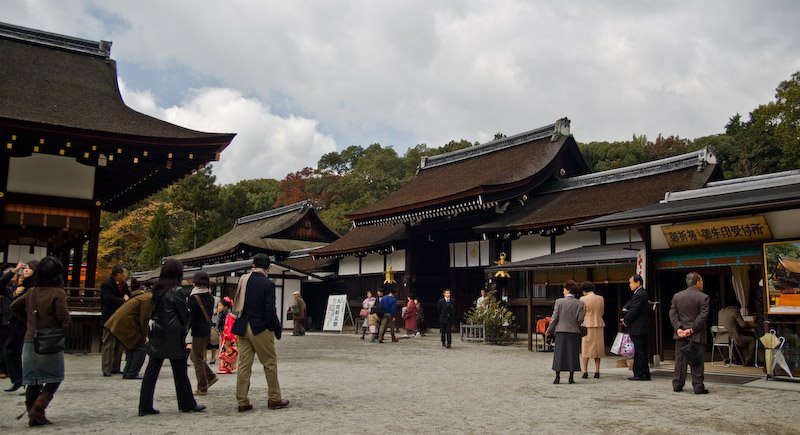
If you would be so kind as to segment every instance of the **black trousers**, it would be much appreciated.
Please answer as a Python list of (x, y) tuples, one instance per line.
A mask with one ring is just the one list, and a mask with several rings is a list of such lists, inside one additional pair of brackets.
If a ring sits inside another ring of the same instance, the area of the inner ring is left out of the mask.
[(634, 345), (634, 358), (633, 371), (634, 377), (650, 379), (651, 377), (648, 358), (649, 351), (648, 346), (648, 335), (631, 335), (631, 339)]
[(141, 340), (131, 349), (126, 351), (126, 363), (123, 372), (123, 377), (127, 378), (131, 378), (139, 375), (145, 359), (147, 348), (143, 340)]
[(13, 384), (22, 384), (22, 350), (26, 328), (24, 325), (16, 325), (12, 327), (10, 332), (2, 346), (2, 356), (5, 362), (5, 372)]
[[(2, 325), (0, 328), (0, 350), (2, 350), (2, 347), (6, 341), (11, 332), (10, 326), (6, 325)], [(6, 373), (5, 357), (0, 352), (0, 371)]]
[(441, 339), (442, 345), (446, 346), (450, 346), (452, 341), (451, 322), (447, 322), (445, 323), (440, 323), (440, 329)]
[[(687, 366), (691, 367), (692, 384), (694, 392), (698, 393), (705, 390), (704, 381), (704, 364), (702, 361), (697, 365), (691, 365), (684, 357), (681, 349), (688, 344), (688, 340), (683, 339), (681, 340), (676, 340), (675, 355), (675, 362), (672, 385), (674, 390), (680, 390), (685, 386)], [(700, 355), (705, 355), (705, 345), (697, 343), (693, 343)]]
[[(197, 405), (193, 394), (187, 371), (187, 358), (169, 359), (172, 369), (174, 382), (176, 391), (178, 406), (179, 410), (183, 411), (193, 409)], [(145, 411), (153, 409), (154, 393), (155, 388), (164, 359), (156, 357), (150, 356), (141, 385), (139, 405), (138, 411)]]

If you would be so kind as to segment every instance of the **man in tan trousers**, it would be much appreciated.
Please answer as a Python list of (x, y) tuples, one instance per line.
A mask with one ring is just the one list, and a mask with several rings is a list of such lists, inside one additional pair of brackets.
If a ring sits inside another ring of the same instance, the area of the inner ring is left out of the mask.
[(281, 327), (276, 308), (275, 284), (267, 276), (271, 262), (267, 254), (257, 254), (253, 260), (253, 269), (242, 277), (238, 284), (232, 311), (237, 317), (232, 327), (232, 332), (238, 336), (239, 363), (236, 393), (239, 412), (251, 411), (253, 407), (248, 397), (252, 365), (256, 354), (263, 366), (268, 386), (268, 395), (267, 408), (272, 409), (279, 409), (287, 407), (290, 401), (282, 400), (277, 371), (277, 360), (274, 343), (275, 338), (280, 339)]

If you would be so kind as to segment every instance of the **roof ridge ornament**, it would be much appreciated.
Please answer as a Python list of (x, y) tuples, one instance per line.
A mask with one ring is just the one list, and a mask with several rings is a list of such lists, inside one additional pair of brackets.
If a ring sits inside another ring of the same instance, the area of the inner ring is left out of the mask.
[(536, 194), (538, 195), (586, 187), (655, 175), (696, 166), (698, 172), (703, 170), (709, 165), (717, 164), (716, 152), (710, 147), (705, 147), (700, 150), (675, 156), (625, 167), (587, 174), (563, 179), (553, 182), (539, 190)]
[(543, 139), (550, 137), (550, 141), (556, 141), (562, 136), (570, 135), (570, 120), (564, 117), (551, 124), (525, 132), (495, 140), (482, 144), (454, 151), (433, 156), (426, 156), (422, 157), (418, 171), (430, 168), (460, 161), (530, 142)]
[(112, 42), (108, 41), (95, 41), (24, 27), (6, 23), (0, 22), (0, 37), (19, 40), (29, 43), (51, 47), (109, 58)]
[(709, 183), (705, 186), (697, 189), (679, 191), (665, 192), (665, 198), (660, 203), (668, 203), (690, 199), (694, 199), (733, 193), (793, 185), (800, 185), (800, 170), (790, 170), (781, 172), (719, 181)]
[(281, 207), (241, 217), (237, 219), (234, 225), (235, 226), (242, 224), (260, 220), (271, 217), (277, 216), (295, 211), (304, 211), (308, 208), (314, 208), (310, 200), (304, 200), (299, 202)]

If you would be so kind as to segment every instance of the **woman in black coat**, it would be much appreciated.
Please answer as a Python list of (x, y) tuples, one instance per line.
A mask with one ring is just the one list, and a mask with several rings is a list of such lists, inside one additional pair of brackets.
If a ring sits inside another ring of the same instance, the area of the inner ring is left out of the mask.
[(166, 260), (161, 269), (159, 280), (153, 290), (153, 308), (151, 316), (151, 330), (147, 338), (149, 361), (142, 381), (138, 411), (139, 416), (160, 413), (153, 406), (154, 389), (164, 360), (169, 358), (172, 369), (179, 410), (186, 412), (202, 412), (206, 406), (196, 404), (187, 372), (187, 353), (185, 340), (189, 327), (188, 293), (180, 286), (183, 275), (183, 265), (178, 260), (170, 258)]
[[(5, 361), (7, 373), (12, 382), (12, 386), (2, 391), (13, 392), (22, 387), (22, 351), (25, 333), (26, 333), (26, 321), (16, 316), (12, 316), (9, 323), (10, 331), (2, 347), (3, 356)], [(22, 298), (33, 285), (35, 272), (40, 261), (33, 260), (24, 265), (20, 272), (18, 285), (14, 290), (10, 290), (12, 301)]]

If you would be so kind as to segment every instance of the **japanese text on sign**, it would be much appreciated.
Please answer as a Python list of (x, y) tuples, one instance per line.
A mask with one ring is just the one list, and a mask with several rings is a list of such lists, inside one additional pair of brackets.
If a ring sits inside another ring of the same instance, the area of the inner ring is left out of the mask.
[(343, 326), (347, 300), (347, 295), (329, 295), (328, 302), (323, 327), (323, 331), (341, 331)]
[(661, 227), (665, 238), (670, 247), (676, 247), (700, 245), (768, 240), (772, 238), (769, 226), (763, 216), (742, 218), (665, 226)]

